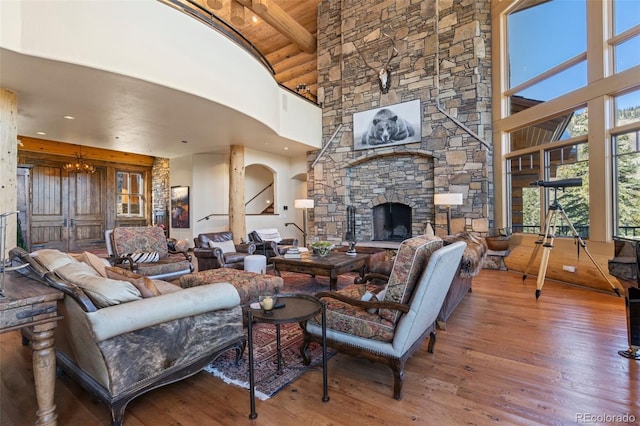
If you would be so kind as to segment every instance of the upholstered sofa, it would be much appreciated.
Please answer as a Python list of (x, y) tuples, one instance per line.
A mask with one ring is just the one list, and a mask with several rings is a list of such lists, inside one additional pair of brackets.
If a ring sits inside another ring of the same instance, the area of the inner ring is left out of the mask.
[(186, 251), (176, 252), (169, 250), (166, 237), (162, 228), (157, 226), (142, 226), (140, 227), (117, 227), (112, 230), (105, 231), (106, 246), (111, 263), (117, 266), (130, 269), (132, 272), (155, 279), (169, 280), (177, 278), (181, 275), (192, 272), (194, 268), (191, 262), (191, 257)]
[(228, 350), (235, 350), (238, 358), (244, 349), (243, 317), (238, 293), (230, 283), (209, 284), (187, 289), (159, 280), (152, 280), (119, 268), (109, 266), (94, 255), (86, 252), (79, 259), (56, 250), (40, 250), (30, 254), (19, 248), (14, 248), (10, 253), (14, 262), (28, 263), (29, 267), (19, 271), (64, 292), (65, 296), (58, 309), (62, 317), (55, 332), (55, 347), (58, 366), (76, 380), (88, 391), (110, 408), (114, 425), (122, 424), (126, 406), (133, 398), (156, 388), (193, 375)]
[(235, 244), (233, 238), (232, 232), (224, 231), (225, 232), (202, 233), (194, 238), (194, 254), (198, 263), (198, 271), (221, 268), (225, 268), (244, 269), (244, 258), (253, 254), (256, 250), (255, 244), (249, 243)]
[(458, 241), (464, 241), (467, 245), (463, 253), (458, 270), (455, 275), (437, 319), (437, 327), (446, 331), (446, 322), (450, 316), (463, 299), (466, 294), (472, 291), (472, 279), (481, 271), (487, 252), (487, 246), (484, 238), (474, 233), (463, 232), (442, 237), (444, 244), (448, 245)]

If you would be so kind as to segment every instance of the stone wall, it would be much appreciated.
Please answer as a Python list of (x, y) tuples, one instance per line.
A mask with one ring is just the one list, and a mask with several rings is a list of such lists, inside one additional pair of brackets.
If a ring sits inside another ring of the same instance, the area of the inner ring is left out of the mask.
[[(339, 2), (325, 0), (318, 7), (318, 100), (323, 108), (323, 144), (327, 143), (338, 127), (343, 126), (320, 159), (318, 152), (308, 154), (309, 164), (316, 163), (309, 171), (308, 189), (310, 197), (315, 198), (315, 208), (310, 211), (311, 234), (320, 239), (343, 240), (346, 229), (346, 206), (353, 205), (356, 209), (357, 241), (368, 241), (372, 235), (371, 207), (382, 202), (402, 202), (413, 207), (412, 235), (423, 233), (428, 222), (436, 223), (436, 234), (446, 232), (446, 211), (433, 205), (434, 193), (463, 192), (464, 205), (452, 208), (453, 233), (464, 229), (485, 232), (492, 221), (493, 173), (490, 147), (492, 143), (491, 114), (490, 1), (451, 0), (403, 1), (369, 1), (367, 6), (356, 0)], [(353, 114), (359, 112), (420, 99), (422, 125), (420, 142), (354, 150)], [(399, 54), (389, 64), (392, 69), (390, 91), (381, 93), (376, 73), (363, 61), (378, 69), (388, 60), (392, 40), (384, 34), (392, 37)]]
[(159, 222), (156, 217), (156, 212), (164, 212), (165, 216), (165, 222), (164, 222), (168, 230), (168, 215), (170, 204), (170, 163), (169, 159), (156, 157), (152, 166), (152, 212), (153, 224)]

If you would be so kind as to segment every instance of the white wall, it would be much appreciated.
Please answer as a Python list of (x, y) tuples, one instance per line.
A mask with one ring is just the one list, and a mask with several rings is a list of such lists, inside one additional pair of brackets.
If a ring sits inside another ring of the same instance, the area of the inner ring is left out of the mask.
[[(229, 229), (228, 211), (229, 173), (229, 156), (220, 154), (199, 154), (170, 160), (170, 178), (171, 186), (190, 185), (190, 229), (171, 229), (170, 235), (174, 238), (187, 240), (193, 248), (193, 238), (200, 233), (224, 231)], [(306, 181), (293, 178), (298, 172), (300, 162), (305, 159), (284, 157), (267, 152), (245, 149), (245, 165), (261, 164), (275, 171), (274, 193), (277, 201), (275, 215), (258, 215), (246, 217), (246, 228), (248, 233), (257, 228), (277, 227), (284, 238), (297, 238), (302, 242), (302, 234), (293, 226), (284, 227), (286, 222), (294, 222), (302, 227), (302, 212), (293, 208), (293, 199), (306, 197)], [(197, 221), (210, 214), (216, 214), (207, 220)]]
[(157, 1), (124, 0), (111, 1), (19, 0), (0, 1), (0, 47), (28, 55), (95, 68), (147, 81), (195, 95), (237, 110), (259, 121), (284, 137), (317, 147), (321, 147), (321, 109), (280, 88), (270, 72), (252, 56), (228, 38), (185, 14)]

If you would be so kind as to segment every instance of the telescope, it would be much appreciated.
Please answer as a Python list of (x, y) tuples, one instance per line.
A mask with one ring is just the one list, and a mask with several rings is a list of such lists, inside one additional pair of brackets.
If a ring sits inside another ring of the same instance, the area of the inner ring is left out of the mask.
[(532, 182), (528, 185), (533, 186), (539, 186), (551, 188), (556, 188), (577, 187), (582, 186), (582, 178), (571, 178), (567, 179), (548, 181), (543, 181), (541, 180)]

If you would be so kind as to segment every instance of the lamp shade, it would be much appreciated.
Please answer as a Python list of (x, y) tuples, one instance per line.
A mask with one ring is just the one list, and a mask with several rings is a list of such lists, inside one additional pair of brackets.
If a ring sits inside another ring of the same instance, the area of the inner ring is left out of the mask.
[(297, 208), (301, 209), (312, 208), (314, 207), (314, 200), (312, 199), (297, 199), (295, 200), (294, 201), (294, 207)]
[(458, 193), (446, 193), (442, 194), (434, 194), (434, 205), (445, 205), (449, 206), (454, 205), (463, 205), (462, 195), (464, 194)]

